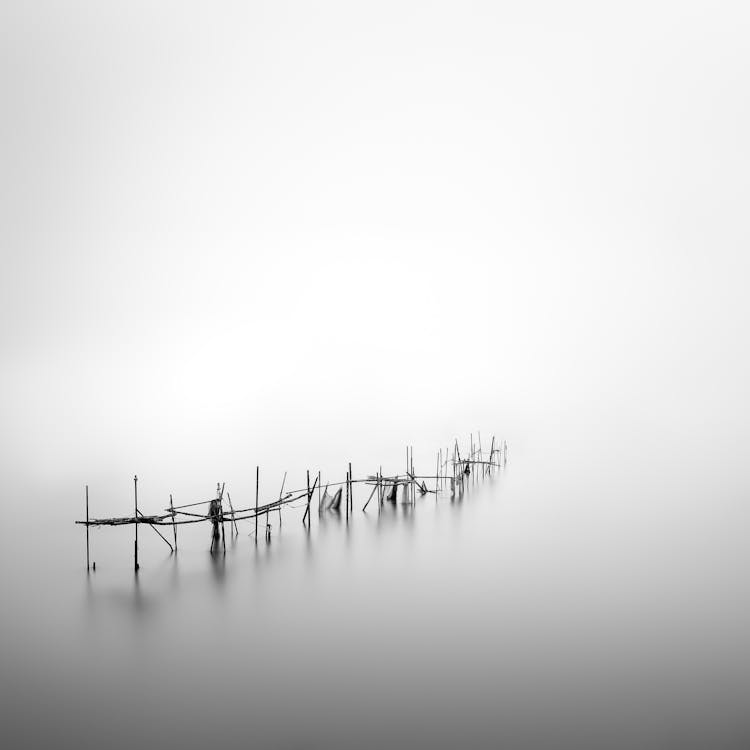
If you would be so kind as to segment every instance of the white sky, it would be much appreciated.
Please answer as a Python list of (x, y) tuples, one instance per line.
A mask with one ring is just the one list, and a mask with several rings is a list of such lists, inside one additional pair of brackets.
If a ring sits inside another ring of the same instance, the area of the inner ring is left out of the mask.
[(13, 472), (80, 472), (99, 464), (128, 474), (151, 453), (183, 459), (279, 444), (289, 429), (303, 441), (335, 442), (340, 431), (414, 440), (415, 425), (439, 441), (475, 428), (523, 433), (546, 416), (559, 425), (589, 424), (676, 435), (685, 430), (748, 440), (748, 259), (750, 14), (745, 3), (699, 2), (595, 3), (401, 2), (6, 3), (0, 11), (0, 253), (0, 460)]

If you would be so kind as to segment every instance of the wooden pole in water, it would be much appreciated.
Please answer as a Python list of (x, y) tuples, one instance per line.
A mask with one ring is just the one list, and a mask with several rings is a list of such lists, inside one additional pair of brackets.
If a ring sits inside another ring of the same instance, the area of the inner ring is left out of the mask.
[(350, 493), (349, 492), (350, 499), (351, 511), (353, 515), (353, 483), (352, 476), (353, 478), (351, 462), (350, 461), (348, 465), (349, 469), (349, 473)]
[(380, 514), (383, 501), (383, 494), (382, 471), (382, 464), (379, 468), (378, 476), (379, 488), (379, 505), (378, 503), (379, 512)]
[(235, 515), (229, 492), (227, 492), (228, 501), (232, 515), (232, 521), (235, 535), (239, 535), (239, 534), (235, 518)]
[(172, 520), (174, 539), (174, 543), (175, 553), (177, 550), (177, 538), (175, 520), (175, 516), (173, 503), (172, 494), (170, 494), (170, 509), (172, 513)]
[(310, 509), (310, 503), (311, 495), (310, 491), (309, 474), (309, 470), (307, 470), (307, 506), (305, 512), (303, 516), (303, 526), (305, 522), (305, 519), (309, 517)]
[(349, 514), (349, 474), (347, 471), (346, 478), (346, 497), (345, 501), (346, 505), (346, 519), (348, 522)]
[(86, 543), (87, 565), (87, 572), (90, 568), (90, 560), (89, 537), (89, 505), (88, 486), (87, 484), (85, 489), (86, 507)]
[[(220, 490), (218, 493), (218, 497), (220, 504), (219, 509), (220, 513), (221, 529), (222, 543), (224, 553), (226, 549), (225, 544), (225, 527), (223, 505), (223, 500), (224, 484), (222, 484)], [(217, 482), (217, 490), (219, 490), (219, 486)]]
[(134, 477), (134, 497), (135, 515), (134, 519), (135, 525), (134, 557), (134, 569), (137, 573), (139, 569), (138, 556), (138, 510), (137, 485), (138, 479), (136, 474)]
[(255, 511), (255, 541), (257, 545), (258, 537), (257, 533), (258, 527), (258, 506), (259, 484), (259, 466), (256, 466), (256, 488)]
[[(405, 476), (405, 480), (409, 480), (409, 467), (410, 469), (409, 460), (409, 447), (407, 444), (406, 449), (406, 459)], [(405, 503), (410, 501), (409, 485), (405, 482), (404, 489), (403, 500)]]
[(414, 478), (415, 474), (414, 470), (413, 453), (413, 446), (411, 446), (411, 471), (412, 479), (411, 488), (412, 500), (412, 504), (415, 504), (416, 498), (416, 481)]
[(373, 488), (369, 497), (362, 510), (365, 511), (375, 493), (378, 488), (378, 486), (377, 481), (373, 484)]
[(281, 516), (281, 509), (282, 503), (281, 503), (287, 472), (285, 471), (279, 496), (279, 504), (278, 508), (279, 516), (279, 526), (281, 526), (282, 517)]

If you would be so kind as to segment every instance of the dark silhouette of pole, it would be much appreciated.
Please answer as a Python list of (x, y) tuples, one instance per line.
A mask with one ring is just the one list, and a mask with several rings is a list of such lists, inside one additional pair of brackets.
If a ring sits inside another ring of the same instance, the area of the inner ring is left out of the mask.
[(259, 484), (259, 466), (256, 466), (256, 491), (255, 514), (255, 539), (256, 545), (258, 540), (258, 533), (257, 535), (258, 527), (258, 506)]
[(87, 564), (87, 572), (90, 568), (90, 562), (89, 539), (89, 505), (88, 488), (87, 484), (85, 489), (86, 505), (86, 542)]
[(134, 569), (137, 573), (139, 569), (138, 556), (138, 506), (137, 485), (138, 479), (136, 474), (134, 477), (134, 494), (135, 516), (134, 520), (135, 524), (134, 558)]
[(353, 481), (352, 466), (350, 461), (348, 465), (349, 469), (349, 473), (350, 493), (350, 502), (352, 514), (353, 514), (353, 502), (354, 504), (353, 495)]
[(175, 515), (172, 496), (170, 493), (170, 509), (172, 513), (172, 520), (174, 539), (174, 545), (175, 553), (177, 550), (177, 538), (175, 520)]

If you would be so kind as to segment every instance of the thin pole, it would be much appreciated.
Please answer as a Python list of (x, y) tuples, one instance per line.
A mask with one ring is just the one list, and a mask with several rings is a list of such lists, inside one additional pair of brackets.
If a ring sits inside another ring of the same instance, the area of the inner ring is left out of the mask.
[(259, 466), (256, 466), (256, 491), (255, 514), (255, 539), (256, 545), (258, 540), (258, 533), (257, 535), (258, 527), (258, 519), (257, 521), (258, 513), (258, 506), (259, 484)]
[(228, 501), (232, 515), (232, 521), (235, 535), (239, 534), (235, 518), (234, 517), (235, 515), (229, 492), (227, 492)]
[[(225, 552), (226, 549), (225, 544), (225, 527), (223, 505), (223, 501), (224, 483), (222, 483), (219, 494), (220, 509), (221, 531), (223, 551)], [(219, 489), (217, 483), (217, 490)]]
[(134, 554), (134, 569), (137, 573), (139, 569), (138, 556), (138, 506), (137, 485), (138, 479), (136, 474), (134, 477), (134, 495), (135, 517), (134, 519), (135, 523), (135, 531)]
[(307, 504), (305, 512), (303, 516), (303, 526), (305, 523), (305, 519), (309, 516), (310, 510), (310, 503), (311, 497), (309, 477), (309, 468), (306, 473), (307, 493)]
[[(172, 546), (160, 531), (159, 531), (154, 524), (146, 522), (165, 542), (170, 548), (171, 552), (175, 551)], [(143, 518), (143, 514), (138, 510), (139, 517)]]
[(348, 522), (349, 514), (349, 474), (347, 471), (346, 480), (346, 519)]
[(352, 513), (353, 515), (353, 502), (354, 504), (353, 495), (353, 485), (352, 476), (353, 478), (351, 462), (347, 465), (349, 466), (349, 471), (350, 493), (350, 501)]
[(87, 572), (90, 568), (90, 561), (89, 538), (89, 505), (88, 488), (87, 484), (85, 489), (86, 507), (86, 544), (87, 566)]
[(175, 552), (177, 551), (177, 538), (175, 520), (175, 516), (172, 496), (170, 493), (170, 509), (172, 513), (172, 521), (174, 538), (174, 542)]
[[(413, 479), (412, 486), (412, 492), (413, 502), (416, 503), (416, 479)], [(416, 477), (413, 456), (413, 445), (411, 448), (411, 459), (412, 477)]]
[[(409, 478), (409, 447), (407, 444), (406, 449), (406, 458), (405, 479), (408, 480)], [(405, 482), (404, 489), (403, 500), (405, 503), (410, 501), (409, 485)]]
[(379, 513), (380, 514), (383, 502), (383, 494), (382, 471), (382, 464), (379, 468), (378, 476), (379, 488), (379, 501), (378, 505)]
[[(282, 485), (279, 495), (279, 501), (283, 500), (282, 499), (283, 491), (287, 474), (286, 470), (283, 478)], [(278, 510), (279, 514), (279, 526), (281, 527), (282, 520), (281, 513), (281, 507), (282, 503), (279, 502)]]

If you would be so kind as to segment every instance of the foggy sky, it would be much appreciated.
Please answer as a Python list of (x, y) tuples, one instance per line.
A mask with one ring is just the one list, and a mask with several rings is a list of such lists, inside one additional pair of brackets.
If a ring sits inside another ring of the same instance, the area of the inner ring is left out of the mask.
[(187, 461), (203, 470), (252, 453), (263, 463), (292, 433), (319, 460), (322, 443), (334, 454), (350, 438), (408, 441), (473, 429), (504, 429), (523, 440), (541, 423), (562, 435), (577, 427), (673, 440), (685, 435), (746, 445), (748, 198), (748, 13), (743, 3), (336, 3), (39, 3), (6, 3), (0, 12), (1, 174), (0, 459), (12, 477), (80, 484), (95, 470), (110, 480), (152, 463), (172, 472)]

